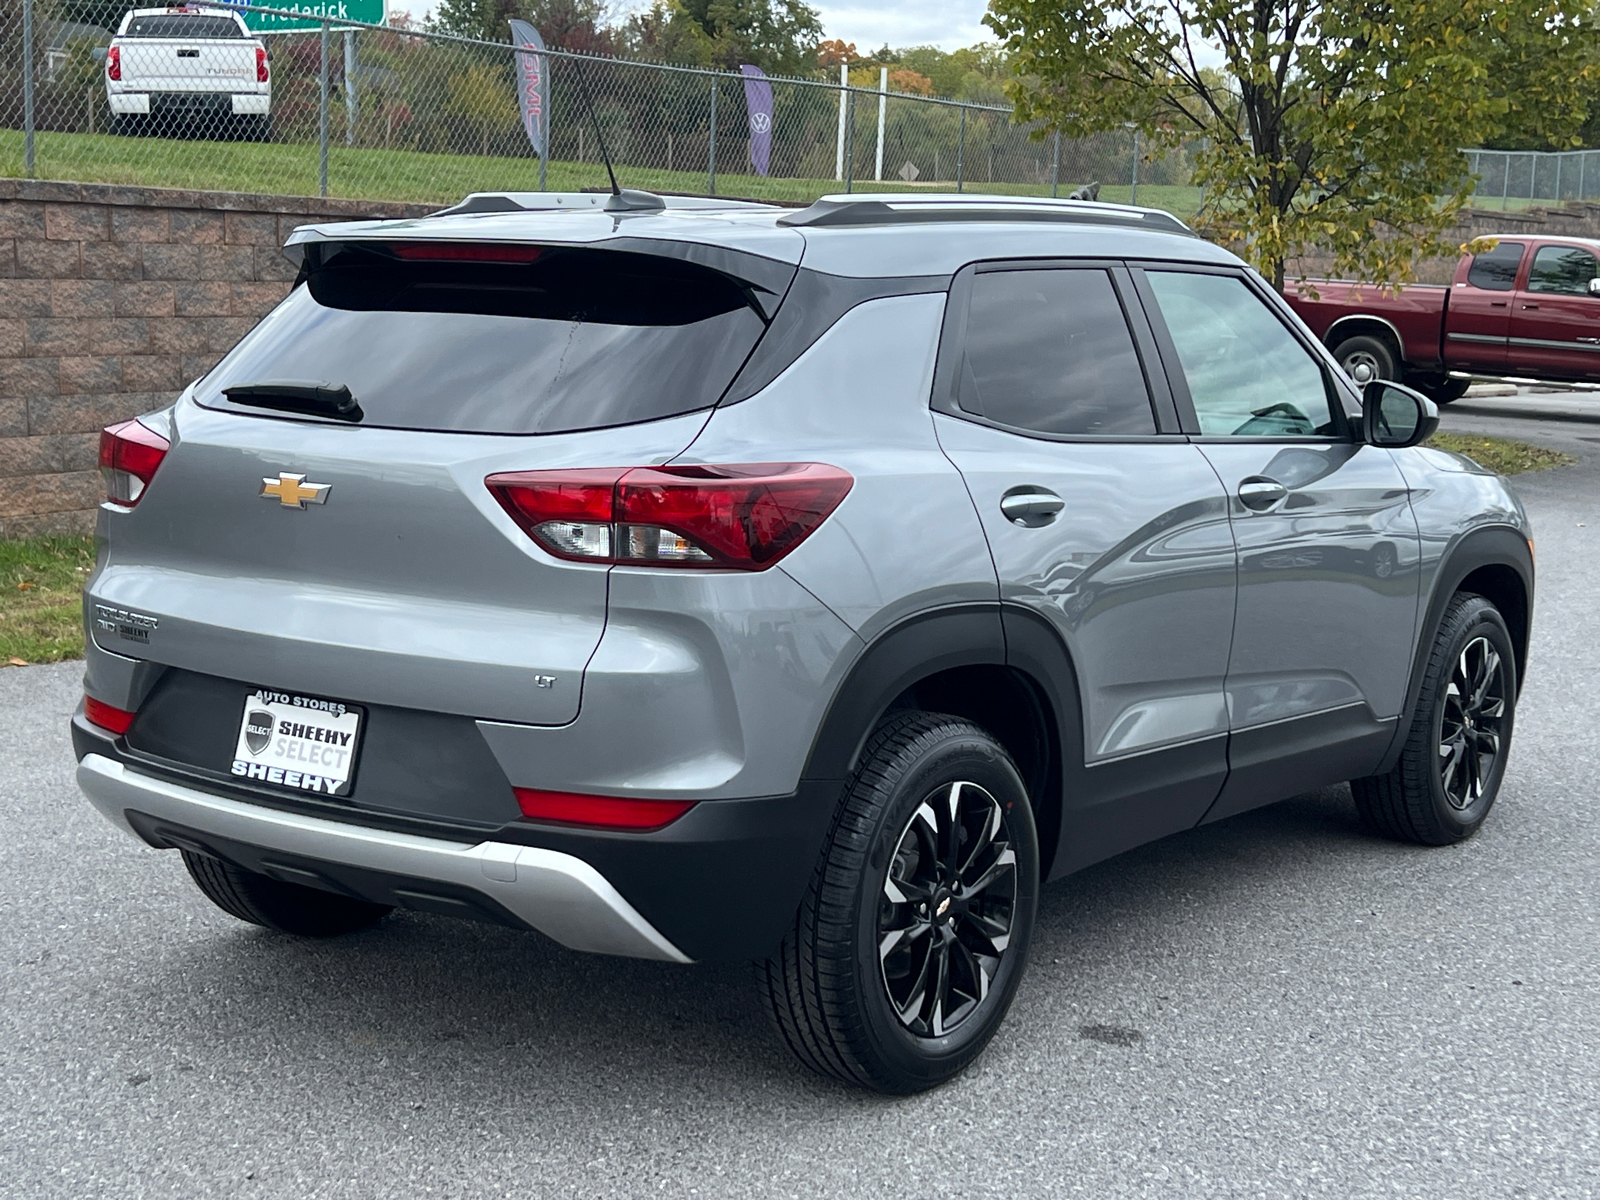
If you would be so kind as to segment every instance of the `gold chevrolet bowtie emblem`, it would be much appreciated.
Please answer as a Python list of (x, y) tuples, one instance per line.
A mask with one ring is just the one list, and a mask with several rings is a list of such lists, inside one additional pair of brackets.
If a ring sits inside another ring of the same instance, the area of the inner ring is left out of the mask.
[(324, 504), (332, 484), (305, 483), (305, 475), (281, 472), (277, 478), (264, 478), (260, 495), (264, 498), (277, 498), (282, 506), (304, 509), (306, 503)]

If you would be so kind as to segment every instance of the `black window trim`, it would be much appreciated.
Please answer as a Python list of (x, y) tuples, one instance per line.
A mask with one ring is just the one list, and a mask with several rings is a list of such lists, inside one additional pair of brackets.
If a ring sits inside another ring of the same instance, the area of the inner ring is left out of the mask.
[[(937, 354), (930, 408), (944, 415), (1043, 442), (1136, 444), (1173, 442), (1183, 436), (1172, 396), (1142, 307), (1135, 301), (1131, 280), (1121, 259), (1052, 257), (1044, 258), (985, 260), (967, 264), (952, 277)], [(1146, 384), (1157, 432), (1150, 434), (1055, 434), (1006, 424), (963, 409), (959, 403), (960, 364), (965, 352), (966, 327), (973, 281), (978, 274), (1067, 269), (1106, 270), (1129, 329)]]
[[(1193, 443), (1250, 444), (1342, 444), (1356, 441), (1360, 399), (1325, 347), (1305, 330), (1285, 301), (1255, 272), (1239, 266), (1139, 260), (1128, 262), (1129, 274), (1153, 332), (1185, 436)], [(1151, 270), (1172, 273), (1211, 274), (1239, 279), (1278, 319), (1285, 329), (1321, 367), (1325, 388), (1341, 402), (1334, 406), (1343, 431), (1334, 435), (1256, 437), (1202, 433), (1177, 348), (1146, 275)]]

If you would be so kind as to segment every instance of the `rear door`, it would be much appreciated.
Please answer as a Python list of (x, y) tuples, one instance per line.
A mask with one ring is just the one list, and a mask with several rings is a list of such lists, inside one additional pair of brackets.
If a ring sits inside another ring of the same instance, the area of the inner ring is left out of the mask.
[(1513, 296), (1527, 243), (1503, 240), (1493, 249), (1473, 257), (1456, 278), (1449, 297), (1444, 338), (1445, 365), (1451, 369), (1497, 374), (1505, 373)]
[(1600, 297), (1590, 293), (1590, 283), (1600, 276), (1600, 263), (1592, 249), (1576, 244), (1547, 243), (1535, 246), (1523, 287), (1515, 295), (1511, 319), (1508, 355), (1508, 373), (1546, 378), (1583, 379), (1600, 378)]
[(1230, 724), (1229, 780), (1209, 818), (1216, 819), (1302, 790), (1368, 773), (1386, 747), (1401, 708), (1411, 665), (1418, 592), (1419, 537), (1406, 485), (1390, 451), (1354, 442), (1331, 369), (1267, 297), (1260, 282), (1240, 270), (1151, 266), (1137, 276), (1155, 320), (1181, 418), (1227, 490), (1238, 569), (1238, 598), (1225, 685)]
[(1236, 587), (1224, 492), (1203, 454), (1181, 436), (1146, 326), (1124, 268), (1111, 262), (968, 267), (954, 282), (935, 389), (939, 442), (967, 480), (997, 567), (1002, 602), (1042, 618), (1070, 652), (1082, 709), (1084, 775), (1069, 761), (1059, 867), (1066, 869), (1194, 824), (1214, 799), (1225, 768), (1226, 707), (1224, 685)]

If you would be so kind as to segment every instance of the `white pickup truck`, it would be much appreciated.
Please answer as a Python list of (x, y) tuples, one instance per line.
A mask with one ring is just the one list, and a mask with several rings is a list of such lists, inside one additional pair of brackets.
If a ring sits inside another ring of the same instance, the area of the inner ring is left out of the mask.
[(105, 78), (113, 132), (121, 135), (188, 136), (265, 141), (271, 137), (271, 66), (264, 42), (252, 34), (239, 14), (225, 8), (185, 5), (128, 11), (106, 53)]

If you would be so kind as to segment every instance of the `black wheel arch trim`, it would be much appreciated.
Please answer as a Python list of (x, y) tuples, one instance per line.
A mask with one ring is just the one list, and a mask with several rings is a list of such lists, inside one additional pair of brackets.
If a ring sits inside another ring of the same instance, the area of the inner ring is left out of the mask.
[(999, 603), (980, 603), (927, 610), (902, 620), (873, 639), (859, 655), (837, 688), (815, 737), (801, 778), (807, 780), (844, 780), (849, 777), (872, 730), (894, 700), (922, 679), (961, 666), (1006, 665), (1005, 641)]
[[(1065, 776), (1083, 773), (1082, 725), (1077, 676), (1068, 648), (1042, 617), (1020, 606), (996, 603), (954, 606), (917, 613), (880, 634), (863, 650), (838, 688), (816, 737), (802, 777), (802, 784), (826, 781), (840, 784), (851, 775), (870, 734), (897, 699), (920, 683), (959, 667), (984, 666), (1007, 668), (1026, 695), (1044, 742), (1031, 748), (1031, 768), (1023, 767), (1034, 801), (1043, 874), (1049, 877), (1061, 835)], [(1021, 731), (990, 729), (999, 741), (1014, 745)]]
[(1516, 684), (1519, 695), (1525, 674), (1531, 636), (1535, 589), (1534, 559), (1526, 533), (1509, 525), (1482, 526), (1465, 534), (1446, 550), (1434, 574), (1418, 636), (1404, 704), (1390, 745), (1374, 775), (1382, 775), (1392, 769), (1404, 745), (1420, 695), (1428, 660), (1449, 602), (1469, 576), (1484, 568), (1507, 568), (1514, 572), (1521, 584), (1521, 612), (1505, 612), (1495, 596), (1486, 597), (1502, 609), (1516, 653)]

